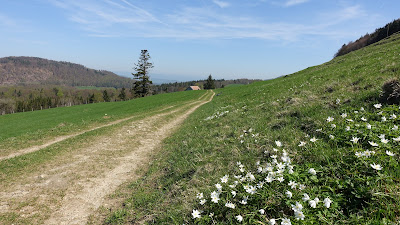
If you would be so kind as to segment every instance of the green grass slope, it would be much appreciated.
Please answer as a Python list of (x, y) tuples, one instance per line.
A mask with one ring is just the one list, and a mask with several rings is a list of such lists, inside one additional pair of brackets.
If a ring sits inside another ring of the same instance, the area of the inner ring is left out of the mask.
[(45, 110), (11, 114), (0, 116), (0, 149), (6, 149), (10, 150), (17, 149), (21, 149), (35, 144), (39, 144), (57, 136), (69, 134), (105, 124), (113, 121), (131, 116), (136, 116), (145, 115), (151, 112), (154, 112), (163, 108), (179, 104), (183, 104), (183, 102), (198, 99), (205, 91), (199, 92), (185, 92), (157, 95), (128, 101), (116, 102), (110, 102), (49, 109)]
[(217, 95), (213, 101), (200, 108), (190, 117), (176, 134), (165, 142), (162, 152), (152, 164), (145, 177), (129, 186), (131, 192), (121, 208), (114, 210), (104, 222), (111, 224), (145, 222), (159, 224), (317, 224), (398, 224), (400, 220), (400, 193), (399, 140), (400, 132), (398, 128), (400, 112), (398, 106), (377, 105), (382, 86), (387, 80), (400, 77), (400, 35), (394, 35), (388, 39), (320, 65), (281, 78), (239, 87), (230, 87), (216, 90)]

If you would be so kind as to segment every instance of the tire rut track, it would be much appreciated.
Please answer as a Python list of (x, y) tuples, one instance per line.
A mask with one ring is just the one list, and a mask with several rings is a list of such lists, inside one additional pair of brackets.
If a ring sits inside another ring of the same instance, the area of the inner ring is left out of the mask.
[[(31, 177), (16, 184), (8, 190), (0, 191), (0, 197), (2, 201), (0, 205), (0, 215), (18, 210), (21, 217), (33, 218), (40, 213), (42, 215), (32, 221), (48, 224), (84, 224), (92, 213), (104, 203), (104, 198), (115, 191), (119, 185), (125, 182), (137, 179), (138, 175), (137, 170), (147, 166), (151, 157), (165, 138), (169, 136), (187, 117), (199, 107), (212, 99), (214, 93), (207, 92), (197, 100), (188, 102), (183, 106), (179, 106), (175, 109), (139, 120), (132, 118), (127, 118), (114, 124), (127, 123), (110, 136), (99, 136), (97, 142), (74, 150), (66, 162), (59, 164), (50, 162), (37, 172), (33, 173)], [(12, 203), (23, 201), (31, 202), (20, 208), (12, 206)], [(144, 133), (138, 141), (137, 136)]]

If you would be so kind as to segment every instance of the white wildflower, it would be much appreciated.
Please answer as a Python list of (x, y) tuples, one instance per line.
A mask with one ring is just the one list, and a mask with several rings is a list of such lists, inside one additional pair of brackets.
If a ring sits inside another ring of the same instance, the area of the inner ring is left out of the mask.
[(228, 181), (229, 175), (227, 175), (223, 176), (220, 180), (221, 180), (221, 183), (227, 183)]
[(398, 130), (400, 128), (396, 125), (393, 125), (395, 126), (391, 129), (394, 130)]
[(203, 205), (206, 203), (206, 199), (202, 199), (201, 201), (200, 199), (200, 204)]
[(399, 142), (400, 140), (400, 136), (396, 138), (392, 138), (394, 141)]
[(330, 197), (328, 197), (324, 199), (324, 205), (326, 208), (330, 208), (330, 206), (332, 202), (329, 198)]
[(363, 117), (360, 119), (365, 122), (367, 121), (367, 119)]
[(214, 191), (214, 192), (211, 193), (211, 201), (215, 203), (218, 203), (219, 199), (220, 201), (219, 194), (219, 193)]
[(358, 142), (359, 138), (355, 137), (353, 137), (351, 138), (353, 139), (349, 140), (355, 144)]
[(328, 121), (326, 122), (331, 122), (335, 119), (334, 118), (329, 116), (326, 120)]
[(275, 143), (277, 147), (281, 147), (282, 145), (283, 144), (279, 141), (275, 141)]
[(269, 225), (275, 225), (276, 224), (276, 220), (274, 219), (270, 219), (269, 221)]
[(298, 220), (304, 220), (305, 216), (303, 212), (301, 211), (295, 211), (295, 218)]
[(284, 180), (285, 179), (281, 176), (282, 177), (279, 177), (275, 180), (277, 180), (282, 183)]
[(389, 140), (384, 138), (380, 140), (382, 141), (381, 142), (385, 144), (386, 144), (390, 141)]
[(382, 104), (378, 103), (379, 104), (374, 104), (373, 106), (378, 109), (380, 109), (382, 106)]
[(233, 196), (234, 197), (235, 197), (237, 193), (235, 192), (237, 191), (231, 191), (231, 193)]
[(329, 138), (333, 140), (335, 138), (334, 135), (330, 134), (332, 135), (329, 135)]
[(310, 198), (308, 194), (304, 193), (303, 196), (302, 200), (305, 201), (311, 200), (310, 199)]
[[(309, 203), (310, 207), (315, 208), (316, 208), (317, 204), (318, 204), (319, 200), (317, 197), (316, 199), (312, 200), (309, 201)], [(317, 199), (318, 201), (315, 200)]]
[(351, 130), (350, 126), (346, 126), (345, 130), (348, 131), (350, 131)]
[(201, 218), (201, 214), (199, 210), (197, 210), (193, 209), (192, 214), (192, 215), (194, 219), (197, 218)]
[(378, 147), (379, 145), (377, 143), (370, 141), (368, 141), (369, 144), (374, 147)]
[(385, 116), (384, 115), (381, 119), (382, 122), (386, 122), (386, 120), (387, 120)]
[(284, 218), (283, 217), (281, 224), (282, 225), (291, 225), (291, 223), (290, 219)]
[(242, 222), (243, 221), (243, 217), (241, 215), (237, 215), (239, 216), (236, 216), (236, 218), (238, 222)]
[(316, 175), (316, 172), (314, 168), (310, 168), (308, 171), (310, 174), (315, 175)]
[(291, 181), (287, 184), (292, 188), (290, 189), (295, 189), (297, 185), (297, 183), (293, 181)]
[(302, 147), (306, 145), (306, 142), (301, 141), (299, 145), (297, 146)]
[(375, 164), (370, 164), (371, 167), (376, 170), (382, 170), (382, 169), (381, 165), (377, 164), (373, 163)]
[(386, 154), (389, 156), (394, 156), (396, 154), (390, 151), (386, 150)]
[(259, 211), (261, 215), (262, 213), (262, 215), (265, 214), (265, 210), (264, 209), (260, 209)]
[(347, 116), (347, 114), (346, 113), (342, 113), (341, 116), (342, 118), (346, 118)]
[(246, 192), (250, 193), (251, 194), (255, 194), (256, 192), (256, 187), (254, 186), (249, 185), (247, 189), (246, 188)]
[(393, 114), (388, 118), (391, 119), (396, 119), (398, 117), (394, 114)]
[(292, 192), (288, 191), (285, 192), (285, 193), (288, 198), (292, 198)]
[(373, 127), (369, 124), (366, 125), (367, 129), (371, 129)]
[(356, 152), (355, 155), (359, 158), (363, 156), (363, 153), (359, 152)]
[(197, 193), (196, 198), (201, 199), (203, 198), (203, 193)]
[(318, 139), (315, 137), (314, 137), (309, 140), (312, 142), (316, 142)]
[(245, 196), (240, 203), (244, 205), (246, 205), (248, 200), (248, 196)]
[(290, 205), (292, 206), (292, 210), (296, 212), (297, 211), (302, 211), (303, 207), (299, 202), (296, 202), (296, 205)]
[(229, 208), (234, 209), (235, 208), (235, 204), (234, 204), (230, 202), (226, 202), (225, 206)]

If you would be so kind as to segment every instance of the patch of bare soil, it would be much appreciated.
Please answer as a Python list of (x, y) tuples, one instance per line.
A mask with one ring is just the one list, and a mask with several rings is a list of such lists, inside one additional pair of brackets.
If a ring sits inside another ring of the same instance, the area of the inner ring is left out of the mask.
[(116, 131), (109, 134), (96, 137), (86, 143), (81, 143), (74, 146), (70, 146), (73, 151), (55, 160), (48, 162), (37, 171), (29, 172), (26, 178), (2, 189), (0, 184), (0, 215), (18, 215), (15, 221), (23, 223), (42, 224), (86, 224), (89, 216), (105, 203), (106, 196), (113, 193), (122, 182), (133, 181), (139, 177), (138, 170), (147, 166), (151, 160), (151, 156), (165, 138), (171, 135), (187, 117), (199, 107), (212, 99), (210, 99), (194, 102), (188, 105), (183, 105), (172, 111), (162, 113), (137, 121), (129, 121), (129, 118), (118, 122), (122, 124)]

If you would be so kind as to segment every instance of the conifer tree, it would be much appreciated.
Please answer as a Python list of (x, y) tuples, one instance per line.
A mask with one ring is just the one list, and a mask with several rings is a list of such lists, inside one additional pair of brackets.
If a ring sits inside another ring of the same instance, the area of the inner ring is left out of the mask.
[(127, 100), (126, 99), (126, 96), (125, 89), (124, 86), (121, 90), (119, 95), (117, 96), (123, 101)]
[(133, 92), (135, 95), (135, 97), (143, 97), (149, 94), (150, 92), (150, 86), (152, 82), (149, 77), (149, 69), (153, 68), (153, 64), (149, 61), (151, 57), (150, 56), (147, 50), (141, 50), (141, 54), (139, 58), (138, 62), (135, 66), (134, 70), (137, 72), (131, 74), (134, 76), (135, 82), (133, 86)]
[(104, 89), (103, 94), (103, 98), (105, 102), (110, 102), (111, 99), (110, 98), (106, 89), (105, 91)]
[(212, 74), (210, 74), (204, 85), (204, 89), (215, 89), (215, 87), (214, 78), (213, 80), (211, 75)]

